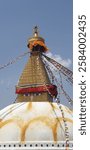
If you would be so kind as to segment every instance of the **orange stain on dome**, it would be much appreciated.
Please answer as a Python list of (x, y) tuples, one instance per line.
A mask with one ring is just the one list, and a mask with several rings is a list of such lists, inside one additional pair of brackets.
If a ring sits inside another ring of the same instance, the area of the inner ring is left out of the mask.
[[(38, 122), (42, 122), (42, 127), (43, 125), (44, 124), (49, 127), (52, 131), (54, 141), (56, 142), (58, 140), (57, 137), (57, 130), (58, 122), (59, 124), (62, 120), (63, 122), (63, 118), (59, 117), (57, 121), (57, 118), (50, 118), (46, 116), (40, 116), (38, 117), (33, 119), (28, 121), (29, 122), (26, 122), (21, 119), (16, 117), (12, 119), (10, 119), (3, 121), (0, 119), (1, 123), (0, 121), (0, 128), (1, 128), (6, 125), (10, 123), (14, 123), (13, 122), (17, 124), (17, 126), (19, 126), (21, 130), (21, 135), (20, 136), (21, 142), (24, 142), (25, 141), (25, 137), (26, 131), (30, 125), (37, 122), (38, 124)], [(73, 121), (71, 119), (67, 118), (65, 118), (66, 121), (72, 123)], [(26, 108), (31, 109), (32, 105), (32, 103), (29, 103), (28, 107)]]
[(53, 124), (54, 123), (55, 125), (54, 120), (53, 123), (52, 123), (51, 124), (51, 119), (45, 116), (41, 116), (36, 118), (35, 118), (31, 120), (29, 120), (29, 122), (25, 124), (21, 130), (21, 142), (24, 142), (25, 140), (25, 134), (27, 129), (30, 125), (31, 124), (36, 123), (34, 122), (39, 122), (39, 121), (43, 123), (47, 126), (52, 129), (53, 133), (55, 130), (55, 133), (52, 134), (56, 137), (54, 137), (55, 141), (57, 139), (56, 135), (56, 130), (54, 126), (53, 128)]
[(24, 142), (25, 140), (25, 134), (28, 127), (28, 123), (24, 125), (21, 129), (21, 142)]
[(56, 122), (53, 126), (52, 128), (53, 132), (54, 141), (57, 141), (57, 130), (58, 122)]
[[(59, 121), (63, 121), (62, 117), (61, 119), (60, 117), (58, 122), (57, 119), (53, 119), (53, 122), (52, 119), (48, 118), (50, 117), (43, 116), (39, 116), (41, 117), (38, 117), (28, 121), (28, 123), (24, 124), (24, 125), (21, 130), (21, 142), (24, 142), (25, 140), (25, 134), (27, 129), (30, 125), (31, 124), (36, 123), (34, 122), (39, 122), (39, 121), (43, 123), (47, 126), (52, 129), (52, 130), (54, 141), (57, 141), (57, 128)], [(72, 123), (72, 120), (68, 119), (69, 118), (65, 118), (66, 120), (67, 121)]]
[(9, 123), (13, 122), (15, 120), (11, 119), (8, 119), (10, 120), (1, 121), (0, 124), (0, 128), (1, 128)]
[(32, 109), (32, 102), (29, 102), (27, 106), (27, 111), (31, 111), (29, 110)]

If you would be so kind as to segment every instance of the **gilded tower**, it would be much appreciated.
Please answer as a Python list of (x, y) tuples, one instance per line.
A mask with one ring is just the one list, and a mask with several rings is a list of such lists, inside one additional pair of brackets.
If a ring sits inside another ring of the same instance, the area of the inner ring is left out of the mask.
[(46, 71), (45, 66), (42, 60), (42, 53), (46, 53), (48, 49), (47, 48), (45, 44), (45, 40), (41, 37), (39, 36), (38, 29), (36, 26), (34, 29), (33, 37), (31, 37), (28, 41), (28, 48), (30, 49), (31, 55), (20, 77), (18, 85), (16, 87), (16, 94), (18, 94), (16, 102), (29, 101), (34, 101), (38, 102), (47, 101), (53, 101), (53, 96), (54, 98), (57, 94), (57, 91), (56, 86), (51, 84), (50, 81), (50, 80)]

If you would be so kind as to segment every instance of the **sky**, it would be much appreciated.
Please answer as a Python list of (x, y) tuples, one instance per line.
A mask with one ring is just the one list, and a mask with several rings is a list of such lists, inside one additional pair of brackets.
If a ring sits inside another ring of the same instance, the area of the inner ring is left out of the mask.
[[(27, 44), (27, 42), (28, 38), (32, 36), (32, 31), (33, 27), (37, 25), (39, 28), (40, 35), (45, 39), (46, 44), (49, 49), (49, 55), (54, 57), (60, 61), (64, 62), (64, 65), (72, 70), (73, 62), (73, 0), (20, 0), (0, 0), (0, 65), (6, 64), (7, 63), (11, 60), (24, 53), (28, 51)], [(17, 83), (29, 56), (25, 56), (25, 57), (17, 62), (17, 63), (10, 66), (4, 69), (0, 70), (0, 109), (1, 109), (14, 102), (16, 96), (15, 93), (15, 86)]]

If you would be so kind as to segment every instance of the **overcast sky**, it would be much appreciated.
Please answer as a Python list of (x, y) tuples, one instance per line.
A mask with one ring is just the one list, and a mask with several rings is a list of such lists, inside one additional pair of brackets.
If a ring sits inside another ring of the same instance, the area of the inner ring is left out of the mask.
[[(73, 0), (6, 0), (0, 0), (0, 65), (5, 64), (14, 58), (28, 50), (27, 45), (27, 40), (31, 35), (32, 37), (32, 29), (35, 25), (39, 25), (40, 35), (45, 39), (47, 47), (48, 47), (51, 54), (49, 55), (55, 55), (55, 57), (58, 57), (58, 60), (64, 60), (65, 65), (71, 69), (72, 69), (73, 44), (73, 3), (72, 5)], [(27, 61), (28, 56), (26, 56), (26, 57), (11, 66), (7, 67), (6, 69), (0, 70), (0, 109), (1, 109), (10, 104), (13, 103), (14, 100), (16, 96), (15, 93), (15, 86), (23, 69), (25, 64)]]

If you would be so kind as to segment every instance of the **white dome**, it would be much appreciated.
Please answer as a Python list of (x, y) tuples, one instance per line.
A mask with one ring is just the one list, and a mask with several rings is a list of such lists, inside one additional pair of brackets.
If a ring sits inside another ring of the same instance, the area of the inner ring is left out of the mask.
[(66, 122), (68, 129), (69, 136), (69, 140), (72, 141), (72, 134), (73, 136), (72, 127), (72, 111), (70, 110), (65, 106), (61, 105), (63, 112), (62, 112), (57, 104), (58, 103), (42, 102), (23, 102), (21, 103), (16, 103), (8, 106), (2, 110), (0, 112), (0, 142), (18, 142), (23, 143), (21, 142), (40, 141), (50, 141), (54, 142), (59, 141), (65, 141), (66, 137), (65, 136), (65, 126), (62, 114), (64, 111), (64, 118)]

